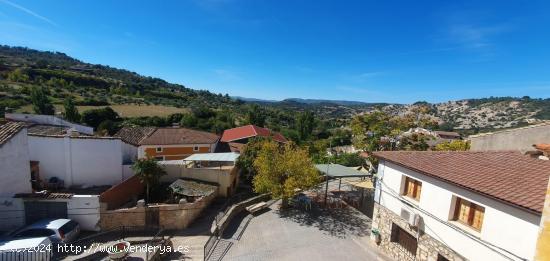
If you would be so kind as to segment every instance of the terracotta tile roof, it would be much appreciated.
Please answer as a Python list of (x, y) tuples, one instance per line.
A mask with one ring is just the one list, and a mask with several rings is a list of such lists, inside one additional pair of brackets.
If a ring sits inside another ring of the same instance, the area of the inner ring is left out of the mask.
[(221, 139), (222, 142), (230, 142), (239, 140), (258, 136), (263, 137), (268, 137), (272, 136), (273, 140), (283, 143), (285, 143), (289, 141), (281, 134), (277, 132), (273, 132), (269, 129), (260, 127), (253, 125), (248, 125), (226, 130), (224, 132)]
[(154, 132), (140, 142), (140, 145), (161, 145), (184, 144), (211, 144), (215, 143), (219, 140), (219, 136), (215, 134), (207, 132), (183, 128), (157, 128)]
[(123, 141), (127, 143), (135, 146), (139, 146), (140, 142), (151, 134), (157, 129), (153, 127), (124, 127), (118, 131), (114, 136), (115, 137), (119, 137)]
[(500, 152), (496, 151), (488, 152), (476, 152), (472, 151), (460, 152), (409, 151), (383, 151), (374, 153), (375, 156), (425, 175), (430, 176), (506, 203), (536, 212), (541, 213), (543, 208), (546, 190), (550, 174), (550, 161), (541, 160), (524, 155), (518, 151)]
[(456, 138), (460, 138), (461, 136), (460, 134), (456, 132), (442, 131), (434, 131), (435, 134), (439, 136), (447, 136)]
[(21, 130), (26, 127), (24, 123), (16, 122), (4, 122), (6, 123), (0, 125), (0, 146), (7, 142)]
[(53, 125), (37, 124), (29, 123), (25, 123), (28, 127), (28, 134), (31, 135), (65, 135), (70, 128), (71, 127)]

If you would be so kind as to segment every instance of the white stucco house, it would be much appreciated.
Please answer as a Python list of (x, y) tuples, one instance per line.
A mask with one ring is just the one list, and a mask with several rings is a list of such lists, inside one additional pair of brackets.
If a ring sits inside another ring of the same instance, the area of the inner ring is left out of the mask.
[(548, 179), (550, 175), (550, 162), (530, 157), (518, 152), (451, 152), (385, 151), (373, 153), (380, 159), (375, 194), (375, 206), (373, 218), (373, 232), (380, 235), (377, 239), (380, 249), (398, 260), (534, 260), (539, 228)]
[(0, 197), (11, 197), (16, 193), (31, 192), (30, 162), (27, 135), (27, 130), (24, 124), (16, 122), (8, 122), (0, 125)]

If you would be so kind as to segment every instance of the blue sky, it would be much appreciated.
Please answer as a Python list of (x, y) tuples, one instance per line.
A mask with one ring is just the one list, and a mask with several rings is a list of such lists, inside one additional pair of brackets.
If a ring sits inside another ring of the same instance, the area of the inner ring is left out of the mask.
[(435, 102), (466, 98), (494, 96), (515, 96), (550, 97), (550, 1), (323, 1), (207, 0), (185, 1), (102, 1), (46, 0), (42, 1), (0, 0), (0, 44), (23, 46), (42, 50), (61, 51), (86, 62), (104, 64), (179, 83), (191, 88), (239, 96), (268, 99), (283, 99), (289, 97), (408, 103), (423, 100)]

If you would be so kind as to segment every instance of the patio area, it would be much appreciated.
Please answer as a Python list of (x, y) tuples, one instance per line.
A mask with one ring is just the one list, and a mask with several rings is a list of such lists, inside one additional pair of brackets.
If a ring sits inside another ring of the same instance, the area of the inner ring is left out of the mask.
[(248, 225), (238, 240), (228, 239), (221, 245), (226, 247), (225, 251), (219, 251), (222, 255), (215, 260), (339, 260), (392, 260), (380, 253), (370, 240), (371, 219), (351, 207), (329, 210), (314, 208), (309, 211), (298, 209), (279, 210), (280, 201), (274, 204), (265, 212), (247, 221)]

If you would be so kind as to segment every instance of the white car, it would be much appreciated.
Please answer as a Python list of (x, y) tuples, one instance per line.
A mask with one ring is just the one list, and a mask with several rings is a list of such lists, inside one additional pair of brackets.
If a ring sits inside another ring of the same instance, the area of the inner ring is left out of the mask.
[(39, 237), (35, 238), (19, 239), (14, 240), (4, 241), (0, 241), (0, 260), (29, 260), (46, 261), (51, 260), (53, 248), (52, 243), (49, 237)]
[(80, 227), (78, 223), (69, 219), (45, 219), (47, 220), (42, 220), (23, 228), (17, 231), (12, 234), (12, 238), (16, 239), (25, 238), (49, 237), (52, 242), (57, 243), (68, 243), (73, 241), (77, 238), (80, 233)]

